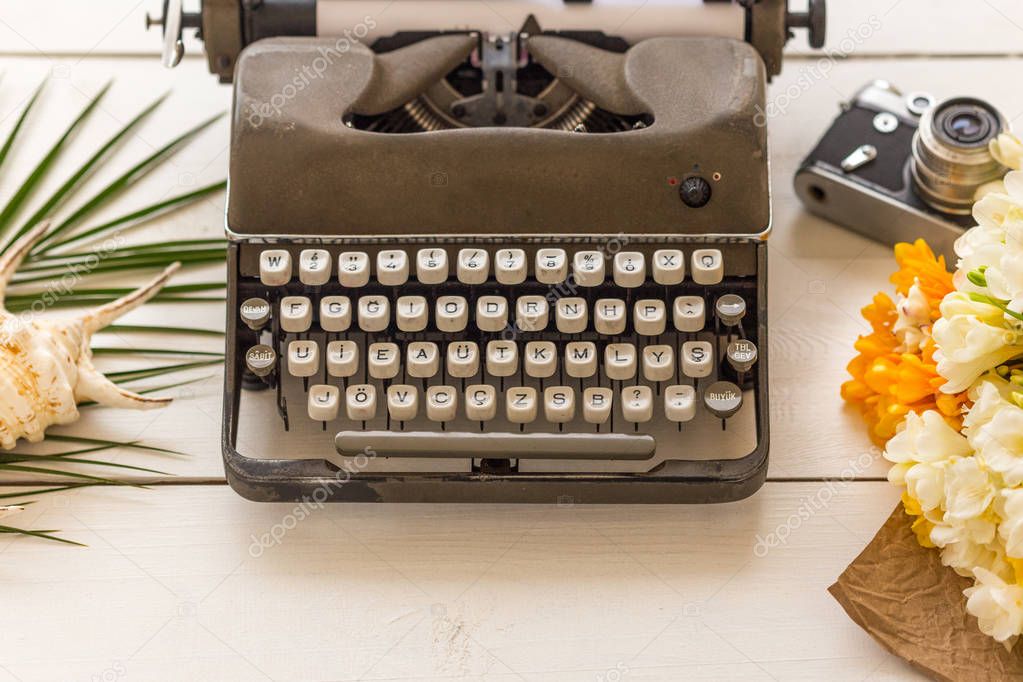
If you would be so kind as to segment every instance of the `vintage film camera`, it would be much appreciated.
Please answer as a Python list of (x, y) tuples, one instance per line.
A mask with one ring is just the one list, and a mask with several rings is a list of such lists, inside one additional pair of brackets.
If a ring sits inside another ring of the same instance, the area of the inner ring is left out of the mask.
[(954, 241), (969, 227), (975, 224), (971, 214), (977, 190), (986, 184), (1000, 179), (1009, 171), (990, 154), (990, 142), (1009, 128), (1005, 117), (988, 102), (968, 97), (957, 97), (937, 103), (930, 93), (914, 92), (905, 95), (886, 81), (877, 81), (866, 86), (842, 107), (842, 112), (801, 165), (794, 179), (797, 194), (811, 212), (888, 245), (924, 237), (937, 254), (944, 255), (950, 266), (955, 266)]

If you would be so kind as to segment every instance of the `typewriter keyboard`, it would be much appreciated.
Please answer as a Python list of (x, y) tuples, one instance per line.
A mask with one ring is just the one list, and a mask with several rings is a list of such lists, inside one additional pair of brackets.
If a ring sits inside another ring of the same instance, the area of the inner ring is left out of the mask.
[(271, 389), (244, 392), (238, 441), (269, 456), (320, 457), (336, 461), (374, 452), (370, 468), (382, 470), (471, 470), (487, 462), (501, 462), (513, 471), (646, 471), (670, 459), (736, 459), (756, 448), (756, 382), (760, 353), (756, 266), (746, 250), (728, 245), (628, 245), (611, 253), (585, 243), (521, 248), (450, 244), (401, 248), (322, 245), (245, 245), (234, 324), (250, 387)]

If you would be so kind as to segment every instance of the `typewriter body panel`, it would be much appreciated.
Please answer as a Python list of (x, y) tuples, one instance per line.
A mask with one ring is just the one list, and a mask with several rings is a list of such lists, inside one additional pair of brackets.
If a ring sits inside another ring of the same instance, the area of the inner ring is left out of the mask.
[[(722, 502), (746, 497), (763, 485), (768, 458), (766, 238), (770, 229), (770, 185), (766, 130), (759, 122), (769, 75), (777, 72), (788, 28), (814, 22), (786, 13), (786, 2), (678, 2), (684, 10), (742, 22), (704, 35), (620, 36), (578, 30), (585, 10), (569, 2), (565, 30), (543, 31), (534, 16), (504, 35), (465, 27), (405, 32), (385, 26), (363, 40), (342, 42), (324, 26), (345, 4), (324, 0), (283, 22), (287, 31), (266, 30), (255, 6), (206, 1), (202, 18), (208, 49), (249, 45), (237, 57), (211, 54), (211, 69), (235, 81), (228, 211), (228, 316), (223, 438), (225, 468), (231, 487), (252, 500), (588, 503)], [(209, 33), (232, 10), (242, 12), (242, 36)]]

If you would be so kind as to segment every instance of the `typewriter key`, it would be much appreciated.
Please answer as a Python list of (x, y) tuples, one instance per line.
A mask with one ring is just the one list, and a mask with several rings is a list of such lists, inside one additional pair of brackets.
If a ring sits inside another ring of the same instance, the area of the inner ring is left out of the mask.
[(743, 298), (734, 294), (727, 294), (718, 298), (715, 305), (715, 309), (717, 317), (725, 326), (732, 327), (738, 325), (744, 317), (746, 313), (746, 304)]
[(337, 386), (318, 384), (310, 387), (307, 402), (307, 409), (310, 420), (326, 422), (333, 421), (337, 417), (340, 404), (340, 391)]
[(407, 253), (402, 250), (386, 250), (378, 253), (377, 258), (377, 278), (380, 283), (387, 286), (400, 286), (405, 284), (409, 276), (409, 265)]
[(723, 279), (724, 274), (723, 257), (721, 251), (714, 249), (701, 249), (693, 252), (691, 266), (693, 281), (701, 285), (712, 285), (719, 284)]
[(266, 325), (270, 318), (271, 310), (270, 304), (265, 300), (261, 298), (249, 298), (244, 301), (240, 307), (240, 316), (242, 320), (248, 327), (254, 331), (259, 331)]
[(276, 364), (276, 352), (268, 345), (261, 344), (252, 347), (246, 352), (245, 359), (247, 368), (255, 375), (261, 377), (268, 376), (273, 370)]
[(672, 385), (665, 390), (665, 415), (670, 421), (678, 423), (688, 422), (694, 419), (696, 414), (696, 400), (694, 387), (689, 385)]
[(655, 282), (662, 285), (676, 285), (683, 282), (685, 275), (685, 259), (682, 251), (673, 249), (663, 249), (655, 252), (653, 258), (653, 277)]
[(710, 412), (721, 419), (727, 419), (736, 414), (742, 405), (742, 390), (733, 383), (725, 381), (718, 381), (711, 385), (704, 394), (704, 404)]
[(738, 372), (745, 372), (750, 370), (754, 365), (758, 356), (758, 351), (756, 345), (748, 340), (741, 339), (730, 342), (727, 348), (726, 355), (729, 364)]

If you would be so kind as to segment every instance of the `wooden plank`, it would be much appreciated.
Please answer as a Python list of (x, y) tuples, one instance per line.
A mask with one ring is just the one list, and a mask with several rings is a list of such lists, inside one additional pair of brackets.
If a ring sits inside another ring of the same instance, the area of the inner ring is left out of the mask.
[[(0, 0), (0, 52), (45, 57), (64, 54), (83, 56), (114, 55), (159, 55), (162, 48), (161, 28), (156, 26), (147, 32), (145, 25), (147, 13), (155, 19), (162, 15), (162, 0), (94, 0), (90, 2), (64, 2), (60, 0), (34, 0), (30, 2), (15, 0)], [(192, 36), (193, 31), (186, 31), (186, 52), (197, 57), (201, 54), (201, 43)], [(186, 0), (185, 8), (197, 7), (198, 3)]]
[[(858, 58), (873, 55), (990, 55), (1019, 54), (1023, 45), (1023, 6), (1013, 0), (985, 0), (967, 3), (955, 0), (831, 0), (827, 2), (828, 34), (825, 52), (833, 56)], [(795, 54), (820, 54), (808, 48), (805, 31), (799, 31), (797, 38), (789, 43), (789, 52)], [(806, 8), (807, 0), (790, 1), (792, 8)]]
[[(0, 538), (5, 580), (19, 587), (5, 596), (5, 618), (14, 625), (0, 641), (0, 679), (50, 680), (87, 679), (117, 669), (126, 680), (214, 679), (337, 680), (363, 679), (612, 680), (716, 679), (861, 680), (871, 674), (888, 679), (920, 679), (886, 654), (847, 618), (825, 589), (864, 546), (897, 502), (897, 492), (885, 483), (855, 483), (829, 493), (825, 483), (771, 484), (751, 500), (724, 506), (580, 507), (473, 505), (348, 505), (296, 511), (295, 506), (249, 504), (223, 486), (167, 487), (154, 490), (90, 490), (50, 497), (13, 519), (37, 527), (56, 528), (90, 546), (83, 550), (27, 539)], [(758, 540), (782, 529), (788, 539), (767, 552), (756, 550)], [(280, 537), (260, 545), (259, 538), (270, 532)]]
[[(1019, 54), (1023, 43), (1023, 6), (1014, 0), (986, 0), (968, 3), (956, 0), (831, 0), (828, 4), (828, 38), (826, 49), (830, 54), (844, 58), (884, 54), (910, 55), (929, 54)], [(71, 3), (60, 0), (0, 0), (0, 52), (42, 56), (73, 55), (158, 55), (163, 42), (157, 28), (147, 32), (144, 28), (145, 14), (160, 16), (162, 3), (158, 0), (99, 0), (87, 3)], [(204, 59), (201, 43), (186, 32), (186, 60)], [(787, 46), (791, 54), (820, 54), (809, 49), (804, 31)], [(792, 9), (805, 8), (807, 0), (791, 0)]]
[[(928, 89), (943, 95), (967, 92), (995, 100), (1017, 122), (1023, 112), (1023, 92), (997, 85), (1008, 81), (1023, 65), (1020, 59), (910, 61), (874, 60), (840, 62), (823, 78), (802, 87), (805, 72), (791, 68), (770, 87), (780, 115), (770, 121), (774, 182), (775, 229), (771, 239), (770, 287), (772, 399), (772, 478), (844, 476), (852, 466), (857, 477), (883, 477), (887, 467), (872, 449), (857, 415), (843, 405), (837, 394), (855, 337), (867, 327), (857, 313), (886, 282), (893, 265), (889, 249), (807, 214), (792, 192), (791, 179), (797, 165), (837, 113), (837, 104), (874, 77), (884, 76), (908, 89)], [(41, 108), (0, 187), (0, 200), (10, 194), (14, 180), (25, 175), (56, 133), (113, 72), (118, 78), (101, 112), (66, 153), (70, 162), (81, 161), (130, 114), (169, 88), (174, 94), (117, 156), (118, 162), (95, 178), (95, 187), (188, 125), (230, 106), (230, 89), (217, 85), (196, 62), (169, 73), (148, 62), (88, 59), (50, 83)], [(100, 437), (144, 438), (147, 442), (188, 452), (190, 458), (169, 460), (131, 452), (118, 455), (119, 460), (198, 478), (221, 477), (219, 437), (221, 382), (218, 370), (196, 372), (209, 379), (173, 393), (182, 399), (166, 410), (143, 413), (92, 408), (74, 429)], [(225, 177), (228, 124), (224, 120), (126, 198), (110, 207), (104, 215), (115, 216), (164, 196)], [(222, 235), (224, 198), (219, 196), (139, 230), (132, 240)], [(47, 66), (35, 59), (0, 59), (7, 76), (0, 94), (0, 136), (11, 126), (20, 104), (45, 74)], [(152, 306), (135, 313), (129, 320), (222, 328), (223, 311), (219, 303), (196, 306)], [(160, 339), (107, 338), (102, 342), (154, 347)], [(190, 276), (203, 280), (222, 275), (210, 269)], [(209, 339), (195, 347), (215, 351), (220, 342)]]

